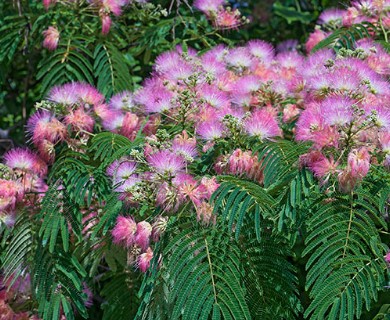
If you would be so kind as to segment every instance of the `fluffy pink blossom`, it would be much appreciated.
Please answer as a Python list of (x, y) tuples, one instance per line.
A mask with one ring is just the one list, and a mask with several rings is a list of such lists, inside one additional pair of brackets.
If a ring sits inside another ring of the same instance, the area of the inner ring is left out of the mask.
[(102, 14), (101, 15), (102, 31), (101, 31), (103, 35), (104, 35), (108, 34), (111, 28), (112, 23), (112, 19), (111, 18), (108, 14), (104, 13)]
[(27, 130), (29, 134), (31, 134), (33, 142), (38, 146), (45, 140), (55, 144), (57, 141), (63, 141), (67, 135), (67, 131), (65, 125), (55, 118), (54, 115), (47, 111), (38, 111), (30, 117), (27, 123)]
[(199, 123), (197, 127), (196, 128), (196, 132), (202, 139), (209, 140), (214, 140), (223, 137), (225, 129), (224, 125), (218, 121), (216, 120), (214, 121), (208, 121)]
[(353, 111), (352, 107), (354, 103), (354, 101), (346, 97), (340, 96), (331, 96), (323, 101), (321, 104), (321, 108), (323, 117), (326, 124), (331, 125), (336, 125), (341, 126), (346, 125), (352, 122), (353, 118)]
[(276, 119), (275, 115), (266, 109), (259, 110), (255, 110), (249, 118), (245, 120), (244, 127), (245, 131), (247, 132), (249, 136), (258, 136), (261, 140), (277, 136), (281, 136), (281, 130), (278, 125), (277, 119)]
[(197, 9), (203, 12), (208, 15), (214, 12), (214, 13), (218, 11), (220, 8), (225, 2), (225, 0), (195, 0), (193, 6)]
[(70, 112), (64, 119), (65, 124), (69, 125), (74, 131), (79, 132), (85, 131), (90, 132), (94, 131), (93, 130), (94, 124), (95, 122), (93, 118), (81, 108), (75, 110)]
[(147, 157), (147, 162), (157, 173), (165, 175), (174, 176), (179, 172), (183, 170), (186, 164), (183, 156), (177, 154), (167, 150), (163, 150), (155, 153)]
[(318, 29), (309, 35), (308, 41), (307, 39), (305, 46), (307, 54), (308, 53), (312, 51), (312, 50), (316, 45), (327, 37), (327, 34), (323, 31), (319, 29)]
[(348, 158), (348, 170), (351, 172), (352, 176), (356, 177), (359, 179), (361, 179), (366, 176), (369, 170), (370, 166), (370, 155), (366, 147), (361, 147), (361, 148), (353, 150), (349, 153)]
[(153, 252), (151, 248), (149, 247), (146, 251), (146, 252), (139, 255), (137, 264), (141, 271), (145, 273), (149, 268), (150, 266), (150, 261), (152, 260), (153, 256)]
[(137, 223), (137, 227), (135, 236), (134, 241), (134, 243), (140, 247), (142, 251), (145, 251), (149, 246), (150, 238), (152, 231), (152, 227), (149, 223), (145, 221), (140, 221), (142, 222)]
[(127, 91), (123, 91), (123, 92), (117, 94), (111, 97), (109, 104), (109, 107), (115, 110), (130, 111), (131, 111), (134, 106), (133, 95), (131, 92)]
[(44, 37), (43, 46), (44, 47), (52, 51), (56, 49), (57, 48), (60, 36), (60, 34), (57, 28), (50, 26), (48, 29), (43, 32)]
[(140, 121), (139, 117), (135, 114), (127, 111), (123, 119), (122, 126), (120, 133), (125, 136), (131, 140), (134, 140), (140, 127)]
[(0, 211), (9, 210), (13, 210), (15, 206), (16, 202), (21, 201), (24, 195), (24, 189), (22, 185), (18, 182), (10, 180), (8, 180), (0, 179)]
[(384, 256), (386, 257), (384, 257), (386, 262), (390, 264), (390, 251)]
[(7, 152), (4, 156), (4, 163), (8, 166), (13, 169), (18, 169), (24, 172), (28, 173), (32, 173), (42, 177), (46, 175), (48, 170), (47, 165), (37, 154), (32, 151), (28, 149), (20, 148), (15, 148)]
[(116, 224), (112, 231), (113, 241), (114, 243), (124, 245), (128, 247), (134, 244), (136, 231), (137, 231), (137, 225), (135, 221), (130, 217), (118, 216), (117, 221), (116, 219)]
[(186, 131), (183, 131), (181, 135), (177, 135), (174, 139), (172, 143), (172, 149), (175, 153), (183, 155), (187, 158), (188, 157), (194, 158), (198, 155), (197, 148), (196, 138), (190, 138), (187, 133)]
[(151, 79), (147, 79), (142, 89), (141, 89), (136, 93), (135, 98), (136, 102), (144, 106), (147, 113), (151, 113), (167, 111), (173, 107), (171, 101), (173, 98), (173, 93), (166, 88), (161, 80), (157, 78), (153, 78)]
[(318, 24), (331, 24), (341, 26), (341, 24), (343, 16), (346, 12), (343, 10), (331, 8), (323, 11), (320, 15), (318, 19)]

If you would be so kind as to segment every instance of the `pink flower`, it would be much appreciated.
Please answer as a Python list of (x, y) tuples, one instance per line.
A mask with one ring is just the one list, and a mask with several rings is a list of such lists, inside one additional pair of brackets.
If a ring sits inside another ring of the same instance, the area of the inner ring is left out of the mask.
[(197, 216), (197, 220), (202, 222), (206, 224), (209, 224), (211, 221), (214, 225), (215, 223), (216, 216), (214, 215), (213, 214), (213, 206), (206, 202), (202, 202), (199, 206), (196, 207)]
[(124, 117), (123, 120), (122, 127), (120, 131), (121, 134), (125, 136), (131, 140), (134, 140), (140, 127), (139, 118), (136, 114), (129, 112), (127, 112)]
[(150, 166), (158, 173), (164, 175), (175, 176), (179, 172), (183, 170), (186, 164), (183, 156), (177, 154), (167, 150), (163, 150), (155, 153), (147, 157), (147, 161)]
[(24, 188), (19, 182), (1, 179), (0, 180), (0, 211), (3, 211), (8, 210), (13, 211), (14, 208), (16, 203), (17, 202), (22, 200), (24, 195)]
[(380, 132), (379, 135), (379, 142), (381, 146), (383, 152), (387, 154), (390, 154), (390, 132)]
[(230, 102), (227, 93), (226, 93), (222, 91), (217, 87), (213, 85), (203, 84), (198, 88), (198, 92), (199, 98), (203, 99), (209, 105), (218, 109), (230, 104)]
[(209, 140), (214, 140), (223, 137), (225, 129), (225, 127), (219, 121), (215, 120), (216, 121), (211, 121), (201, 122), (196, 128), (196, 132), (202, 139)]
[(115, 110), (127, 111), (131, 111), (134, 106), (133, 95), (131, 92), (127, 91), (123, 91), (123, 92), (117, 94), (111, 97), (109, 105), (109, 107)]
[(141, 254), (138, 258), (138, 266), (143, 273), (144, 271), (144, 273), (149, 269), (150, 265), (150, 261), (152, 260), (153, 256), (153, 252), (151, 248), (149, 247), (146, 251), (146, 252)]
[(255, 136), (262, 140), (268, 138), (277, 136), (281, 136), (282, 133), (275, 116), (269, 111), (265, 109), (260, 109), (262, 110), (257, 110), (253, 112), (251, 116), (245, 121), (244, 126), (245, 131), (247, 132), (249, 136)]
[(48, 10), (50, 5), (53, 4), (57, 3), (56, 2), (56, 0), (43, 0), (43, 4), (46, 10)]
[(341, 23), (343, 16), (346, 12), (343, 10), (331, 8), (323, 11), (320, 15), (318, 19), (318, 24), (336, 24), (341, 27)]
[(190, 138), (185, 130), (181, 135), (177, 135), (174, 139), (172, 143), (172, 150), (176, 153), (180, 155), (185, 155), (183, 156), (187, 158), (189, 157), (194, 158), (198, 155), (196, 139), (194, 138)]
[(327, 37), (327, 34), (321, 30), (317, 29), (309, 35), (309, 37), (305, 45), (307, 54), (308, 53), (311, 52), (311, 51), (316, 45)]
[(274, 49), (272, 45), (262, 40), (252, 40), (248, 42), (247, 46), (252, 56), (253, 56), (258, 59), (264, 63), (269, 63), (273, 60), (274, 56)]
[(8, 166), (13, 169), (18, 169), (24, 172), (28, 173), (32, 173), (37, 175), (41, 177), (46, 175), (48, 170), (47, 165), (37, 154), (28, 149), (18, 148), (8, 151), (4, 156), (4, 163)]
[(102, 30), (102, 34), (105, 35), (109, 33), (111, 26), (112, 22), (111, 18), (108, 14), (104, 13), (102, 15), (101, 13)]
[(48, 29), (43, 32), (44, 37), (43, 46), (44, 47), (52, 51), (56, 49), (58, 45), (59, 39), (60, 34), (57, 28), (50, 26)]
[(294, 104), (287, 104), (283, 110), (283, 122), (288, 123), (292, 121), (299, 115), (300, 111), (296, 105)]
[(390, 264), (390, 251), (389, 251), (384, 258), (385, 258), (385, 261)]
[(309, 167), (313, 172), (316, 177), (322, 179), (326, 178), (328, 175), (333, 174), (337, 171), (338, 163), (334, 161), (334, 160), (331, 156), (330, 159), (329, 159), (324, 156), (321, 156), (318, 160), (311, 163)]
[(194, 7), (199, 10), (203, 12), (208, 15), (214, 12), (217, 12), (219, 9), (225, 2), (224, 0), (195, 0), (193, 4)]
[(242, 24), (241, 15), (240, 11), (236, 9), (237, 10), (230, 10), (222, 9), (217, 12), (215, 17), (213, 20), (213, 22), (216, 28), (225, 29), (231, 29), (239, 27)]
[(366, 176), (369, 170), (370, 166), (370, 155), (366, 147), (361, 147), (361, 148), (353, 150), (349, 153), (348, 158), (348, 170), (351, 172), (352, 176), (356, 177), (359, 179), (361, 179)]
[(152, 231), (152, 227), (149, 223), (145, 221), (140, 221), (142, 222), (137, 223), (137, 227), (136, 234), (134, 239), (134, 243), (140, 247), (142, 251), (145, 251), (149, 246), (150, 238)]
[(135, 221), (130, 217), (118, 216), (115, 227), (112, 229), (113, 242), (117, 244), (121, 244), (126, 246), (129, 247), (134, 244), (136, 231), (137, 231), (137, 225)]
[(90, 132), (94, 131), (93, 130), (94, 124), (95, 123), (94, 119), (81, 108), (75, 110), (70, 112), (64, 119), (65, 124), (69, 125), (74, 131), (79, 132), (85, 131)]
[(144, 86), (139, 90), (135, 96), (135, 101), (144, 106), (147, 113), (151, 113), (167, 111), (173, 107), (171, 101), (173, 97), (173, 93), (166, 88), (163, 83), (161, 79), (158, 78), (146, 79)]
[(47, 140), (52, 143), (56, 143), (58, 141), (63, 141), (67, 135), (67, 131), (65, 125), (55, 118), (54, 115), (47, 111), (38, 111), (30, 117), (27, 123), (27, 130), (32, 136), (33, 143), (39, 146), (42, 144), (43, 140)]
[(321, 104), (321, 108), (323, 117), (326, 124), (331, 125), (336, 125), (341, 126), (346, 125), (352, 122), (353, 118), (353, 113), (352, 106), (354, 102), (350, 99), (345, 97), (339, 96), (331, 96), (323, 101)]

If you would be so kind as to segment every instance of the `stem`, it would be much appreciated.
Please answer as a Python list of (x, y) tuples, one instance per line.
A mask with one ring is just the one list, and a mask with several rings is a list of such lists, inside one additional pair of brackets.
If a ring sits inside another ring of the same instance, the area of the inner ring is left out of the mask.
[(348, 245), (351, 228), (352, 221), (353, 217), (353, 190), (350, 194), (350, 214), (348, 227), (346, 240), (344, 245), (343, 256), (342, 254), (342, 259), (345, 258), (346, 254), (347, 247)]
[(206, 250), (207, 254), (208, 261), (211, 275), (211, 277), (213, 288), (215, 303), (218, 304), (217, 297), (217, 295), (215, 285), (214, 276), (212, 268), (211, 260), (209, 251), (208, 246), (207, 239), (204, 239), (205, 241)]

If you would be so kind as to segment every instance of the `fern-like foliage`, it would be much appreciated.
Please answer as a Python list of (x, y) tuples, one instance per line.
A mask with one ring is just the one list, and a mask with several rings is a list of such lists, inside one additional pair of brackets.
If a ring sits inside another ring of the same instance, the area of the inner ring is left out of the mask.
[(291, 253), (288, 242), (281, 237), (272, 235), (269, 223), (264, 223), (260, 243), (256, 238), (254, 228), (244, 228), (238, 239), (232, 235), (223, 218), (216, 226), (202, 227), (191, 219), (181, 218), (180, 220), (172, 219), (162, 240), (158, 243), (151, 266), (140, 289), (142, 300), (136, 319), (293, 319), (301, 308), (297, 297), (297, 283), (296, 270), (288, 260)]
[(11, 61), (23, 38), (24, 34), (27, 30), (28, 17), (19, 15), (5, 16), (2, 24), (0, 21), (0, 34), (2, 35), (0, 39), (0, 62), (7, 61)]
[(38, 66), (37, 80), (41, 81), (41, 92), (46, 93), (51, 87), (68, 82), (77, 81), (86, 82), (94, 85), (93, 67), (90, 61), (94, 56), (85, 43), (89, 43), (84, 39), (78, 39), (72, 38), (72, 41), (76, 41), (78, 43), (73, 44), (70, 39), (67, 42), (64, 38), (64, 45), (60, 47), (54, 52), (41, 60)]
[(70, 197), (75, 203), (89, 207), (94, 199), (102, 202), (110, 191), (110, 186), (104, 168), (98, 163), (91, 163), (90, 155), (83, 153), (77, 152), (70, 150), (65, 150), (57, 159), (55, 164), (53, 166), (50, 177), (49, 176), (50, 181), (56, 181), (60, 180), (67, 191)]
[(115, 319), (119, 320), (132, 319), (136, 313), (138, 304), (137, 292), (139, 289), (138, 281), (139, 274), (138, 276), (134, 273), (128, 270), (121, 272), (117, 272), (106, 279), (105, 284), (101, 292), (101, 294), (106, 301), (101, 305), (104, 312), (102, 319), (107, 320)]
[(302, 310), (299, 299), (297, 270), (288, 259), (293, 255), (288, 241), (279, 235), (272, 234), (271, 225), (269, 227), (262, 230), (261, 243), (258, 242), (253, 234), (253, 230), (243, 233), (243, 238), (239, 243), (241, 251), (243, 252), (242, 258), (244, 263), (244, 268), (246, 275), (244, 281), (247, 291), (247, 303), (250, 309), (252, 319), (272, 320), (273, 319), (295, 319)]
[(115, 46), (108, 43), (109, 44), (98, 44), (95, 49), (93, 54), (94, 60), (93, 71), (94, 75), (97, 80), (97, 87), (100, 92), (102, 92), (107, 98), (120, 91), (127, 90), (132, 88), (132, 78), (124, 56)]
[(308, 222), (308, 235), (305, 241), (306, 245), (303, 255), (308, 257), (306, 268), (308, 272), (307, 276), (306, 289), (310, 289), (310, 295), (312, 302), (305, 312), (305, 316), (311, 319), (353, 319), (358, 318), (362, 315), (363, 303), (369, 311), (372, 302), (377, 300), (378, 291), (383, 287), (385, 280), (385, 271), (387, 267), (383, 257), (386, 251), (386, 247), (382, 244), (378, 231), (378, 227), (387, 228), (379, 207), (380, 195), (367, 193), (367, 188), (357, 191), (349, 196), (341, 195), (335, 195), (331, 198), (320, 197), (313, 213)]
[(239, 178), (231, 176), (224, 176), (219, 178), (223, 182), (221, 185), (213, 195), (211, 201), (214, 202), (214, 212), (220, 215), (221, 219), (227, 222), (228, 230), (235, 230), (235, 236), (237, 240), (241, 230), (245, 223), (252, 227), (254, 224), (255, 227), (257, 239), (260, 240), (261, 220), (263, 216), (271, 219), (275, 216), (274, 209), (276, 202), (263, 188), (254, 182), (243, 180)]
[(18, 278), (24, 274), (28, 270), (34, 251), (34, 226), (28, 216), (22, 212), (18, 218), (11, 232), (3, 232), (2, 247), (4, 247), (6, 242), (8, 242), (5, 250), (1, 256), (1, 264), (4, 269), (4, 283), (9, 281), (9, 286), (12, 286)]
[(313, 48), (311, 52), (313, 53), (321, 49), (328, 47), (332, 47), (337, 51), (341, 48), (353, 49), (356, 41), (360, 39), (367, 38), (371, 38), (370, 32), (375, 31), (376, 27), (370, 23), (365, 22), (363, 23), (355, 24), (349, 27), (342, 27), (337, 29), (330, 35), (325, 39), (321, 41)]
[[(87, 313), (84, 303), (86, 297), (83, 291), (82, 281), (86, 276), (86, 272), (70, 249), (70, 245), (80, 238), (81, 234), (81, 215), (77, 205), (73, 203), (67, 192), (67, 190), (58, 182), (49, 187), (42, 202), (42, 208), (37, 217), (37, 221), (42, 221), (37, 237), (37, 248), (35, 254), (32, 275), (32, 283), (35, 295), (39, 306), (38, 310), (43, 319), (59, 319), (61, 309), (68, 319), (74, 319), (75, 312), (74, 307), (81, 316), (86, 317)], [(73, 241), (70, 240), (72, 235)]]
[[(246, 290), (242, 284), (243, 280), (241, 254), (238, 246), (228, 233), (212, 228), (204, 228), (192, 223), (177, 224), (173, 223), (162, 242), (160, 247), (163, 260), (159, 261), (159, 254), (155, 254), (151, 269), (145, 279), (145, 283), (141, 291), (144, 298), (136, 318), (141, 319), (247, 319), (251, 318), (248, 306), (245, 299)], [(149, 280), (154, 278), (153, 283)]]

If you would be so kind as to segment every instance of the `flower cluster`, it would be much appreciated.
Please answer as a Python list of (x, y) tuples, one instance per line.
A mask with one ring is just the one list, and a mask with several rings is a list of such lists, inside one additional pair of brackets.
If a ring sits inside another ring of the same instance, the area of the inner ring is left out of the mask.
[(48, 170), (47, 165), (36, 153), (28, 149), (20, 148), (9, 150), (4, 156), (4, 164), (1, 164), (0, 171), (0, 221), (9, 226), (13, 225), (15, 221), (18, 206), (24, 206), (29, 207), (29, 204), (35, 203), (47, 190), (47, 186), (44, 180)]
[(233, 10), (231, 7), (226, 7), (225, 4), (226, 4), (225, 0), (194, 0), (194, 7), (199, 10), (203, 12), (212, 22), (216, 29), (230, 29), (239, 27), (239, 26), (248, 22), (248, 18), (242, 17), (240, 12), (237, 8)]
[(314, 32), (311, 33), (306, 43), (306, 51), (309, 52), (321, 41), (325, 39), (329, 34), (330, 36), (332, 30), (337, 29), (343, 26), (348, 27), (358, 23), (367, 22), (384, 29), (384, 32), (390, 28), (390, 5), (389, 1), (383, 0), (365, 0), (363, 1), (351, 1), (351, 6), (344, 10), (330, 8), (321, 13), (317, 22), (317, 26)]

